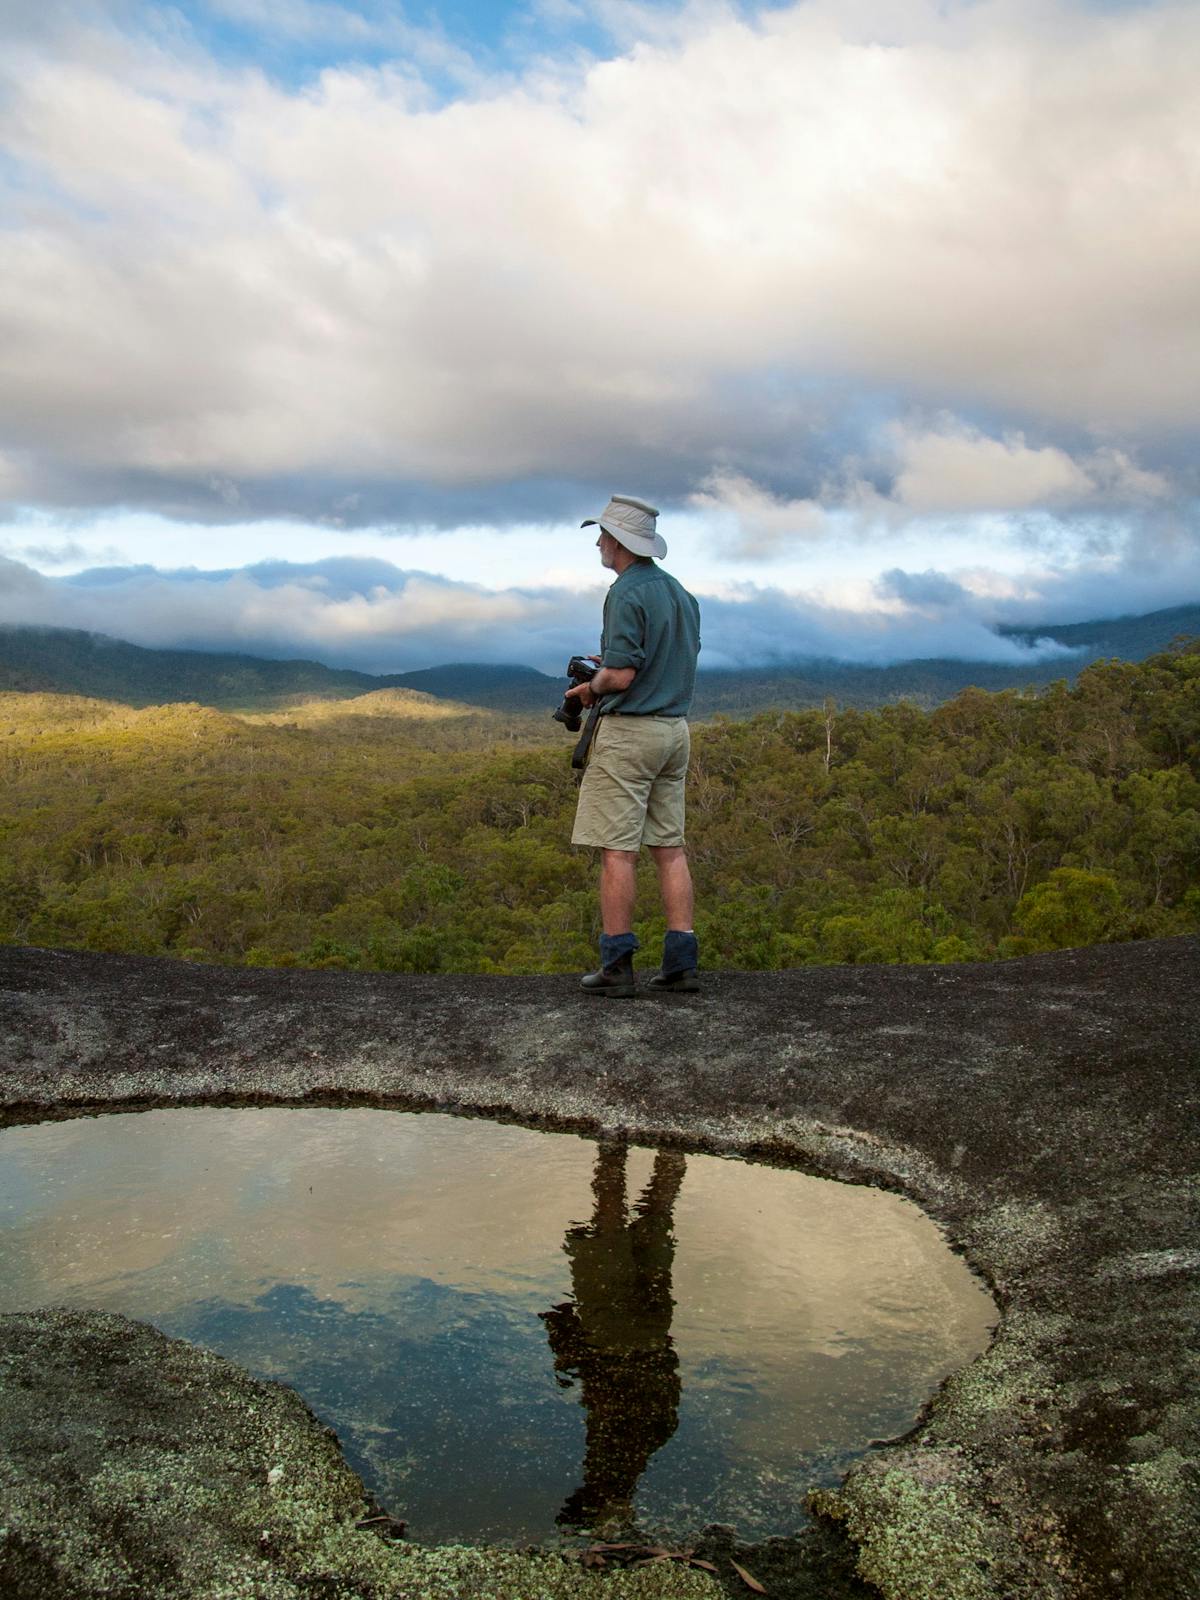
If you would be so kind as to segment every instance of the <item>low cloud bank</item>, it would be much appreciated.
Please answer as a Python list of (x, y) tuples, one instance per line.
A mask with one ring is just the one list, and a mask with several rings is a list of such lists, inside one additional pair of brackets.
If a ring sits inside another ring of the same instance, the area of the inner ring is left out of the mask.
[[(597, 648), (604, 586), (578, 591), (549, 588), (489, 589), (395, 567), (384, 561), (343, 558), (304, 564), (276, 562), (220, 572), (160, 571), (152, 567), (95, 569), (67, 578), (50, 578), (17, 561), (0, 558), (0, 622), (86, 629), (151, 647), (233, 650), (276, 657), (304, 656), (372, 672), (405, 671), (454, 661), (521, 662), (558, 675), (570, 653)], [(887, 586), (893, 609), (865, 612), (832, 609), (779, 591), (743, 585), (736, 593), (701, 597), (705, 667), (755, 667), (814, 657), (882, 664), (922, 657), (1017, 663), (1071, 654), (1049, 640), (1030, 648), (996, 634), (949, 579), (892, 573)]]

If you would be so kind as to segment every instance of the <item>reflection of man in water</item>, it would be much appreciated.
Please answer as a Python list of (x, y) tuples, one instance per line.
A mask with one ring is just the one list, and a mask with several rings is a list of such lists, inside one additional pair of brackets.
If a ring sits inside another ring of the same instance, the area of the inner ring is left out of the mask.
[(676, 1428), (680, 1385), (678, 1361), (670, 1335), (672, 1309), (671, 1274), (674, 1251), (672, 1209), (686, 1169), (682, 1154), (657, 1152), (652, 1176), (629, 1219), (626, 1206), (625, 1144), (599, 1144), (593, 1183), (595, 1206), (591, 1223), (570, 1227), (563, 1246), (571, 1262), (573, 1299), (543, 1314), (557, 1372), (580, 1380), (587, 1422), (583, 1485), (568, 1498), (556, 1520), (563, 1525), (597, 1528), (630, 1522), (636, 1485), (652, 1454), (670, 1439)]

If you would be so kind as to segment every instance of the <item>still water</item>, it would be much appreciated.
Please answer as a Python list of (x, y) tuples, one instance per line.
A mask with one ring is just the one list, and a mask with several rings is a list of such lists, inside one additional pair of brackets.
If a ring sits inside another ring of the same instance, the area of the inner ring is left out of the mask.
[(0, 1311), (55, 1304), (100, 1308), (143, 1319), (294, 1387), (337, 1435), (371, 1491), (419, 1540), (526, 1541), (628, 1525), (673, 1538), (727, 1521), (746, 1539), (795, 1530), (804, 1491), (835, 1480), (872, 1441), (905, 1431), (941, 1378), (985, 1347), (997, 1312), (989, 1295), (914, 1204), (880, 1191), (727, 1160), (609, 1144), (438, 1115), (365, 1110), (210, 1109), (121, 1114), (0, 1131)]

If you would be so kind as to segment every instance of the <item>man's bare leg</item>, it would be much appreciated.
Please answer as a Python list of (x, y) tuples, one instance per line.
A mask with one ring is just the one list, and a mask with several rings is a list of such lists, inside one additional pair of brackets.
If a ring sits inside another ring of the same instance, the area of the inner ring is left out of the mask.
[(600, 940), (601, 968), (581, 978), (581, 988), (592, 994), (621, 998), (634, 997), (636, 990), (632, 961), (639, 944), (632, 928), (636, 889), (637, 851), (604, 849), (601, 856), (600, 901), (603, 932)]
[(650, 847), (658, 875), (660, 893), (668, 929), (691, 931), (693, 925), (694, 903), (693, 888), (685, 848), (681, 846)]
[(607, 936), (631, 932), (636, 895), (636, 882), (637, 852), (611, 849), (603, 849), (600, 880), (600, 903), (603, 931)]

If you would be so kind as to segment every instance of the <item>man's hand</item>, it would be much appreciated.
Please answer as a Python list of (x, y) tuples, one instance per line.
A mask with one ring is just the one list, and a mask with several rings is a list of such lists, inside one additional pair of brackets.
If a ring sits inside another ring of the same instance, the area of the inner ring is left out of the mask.
[(576, 699), (583, 708), (590, 708), (595, 704), (597, 697), (593, 691), (590, 682), (584, 682), (567, 690), (564, 696), (564, 700)]
[[(565, 699), (575, 698), (583, 708), (590, 708), (605, 695), (622, 692), (630, 686), (636, 676), (636, 668), (609, 668), (601, 667), (589, 681), (578, 685), (566, 691)], [(598, 662), (601, 658), (593, 655), (590, 659)]]

